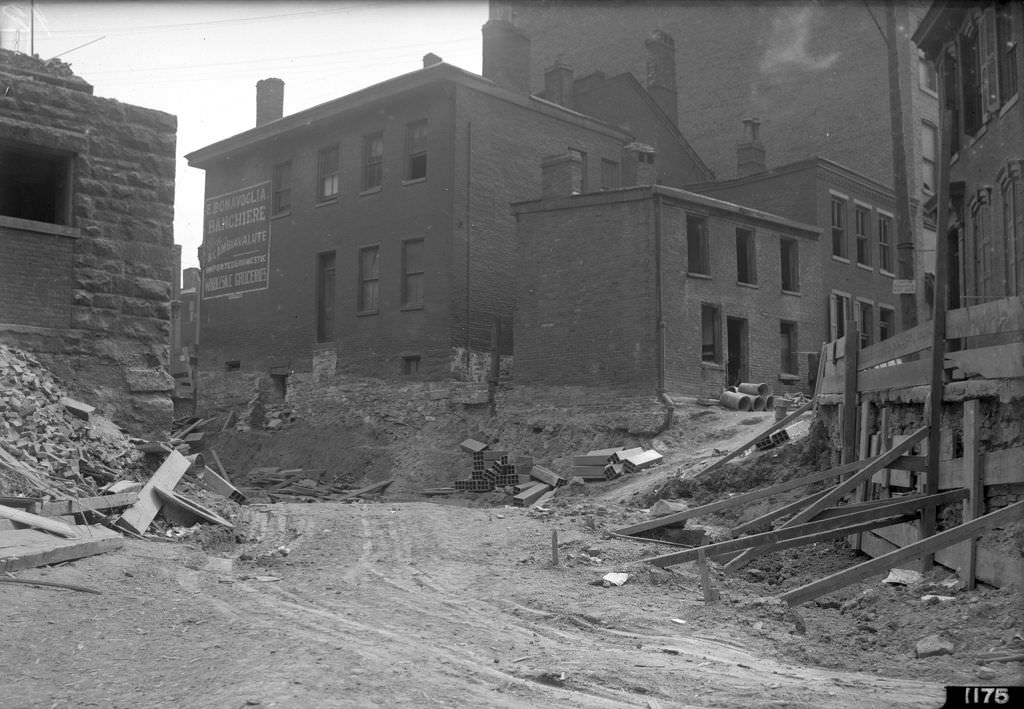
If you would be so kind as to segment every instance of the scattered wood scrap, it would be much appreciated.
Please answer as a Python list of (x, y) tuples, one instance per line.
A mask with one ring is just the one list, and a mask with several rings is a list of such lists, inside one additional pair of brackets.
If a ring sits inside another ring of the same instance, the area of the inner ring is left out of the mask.
[(77, 538), (73, 539), (61, 538), (37, 529), (6, 530), (0, 534), (0, 572), (13, 571), (58, 563), (119, 549), (123, 544), (123, 539), (118, 533), (98, 525), (77, 525), (73, 528)]
[(144, 534), (163, 504), (155, 488), (159, 487), (172, 490), (192, 465), (183, 455), (176, 451), (172, 451), (139, 493), (139, 500), (125, 511), (117, 522), (126, 527), (137, 534)]

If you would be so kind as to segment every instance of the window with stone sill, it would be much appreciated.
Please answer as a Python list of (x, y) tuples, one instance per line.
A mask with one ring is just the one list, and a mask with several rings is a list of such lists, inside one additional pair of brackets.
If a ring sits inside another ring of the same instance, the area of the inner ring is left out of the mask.
[(41, 149), (26, 145), (2, 145), (0, 149), (0, 215), (22, 219), (59, 225), (70, 226), (71, 178), (71, 155)]

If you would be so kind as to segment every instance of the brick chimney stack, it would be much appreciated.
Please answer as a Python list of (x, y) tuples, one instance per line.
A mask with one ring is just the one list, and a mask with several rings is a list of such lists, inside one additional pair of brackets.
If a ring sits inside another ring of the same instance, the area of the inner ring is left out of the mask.
[(676, 55), (673, 37), (662, 31), (656, 30), (650, 34), (645, 42), (648, 56), (647, 66), (646, 88), (653, 98), (675, 125), (678, 125), (678, 111), (676, 73)]
[(655, 165), (656, 152), (653, 147), (645, 144), (634, 142), (623, 147), (621, 161), (622, 186), (626, 187), (657, 184), (657, 173)]
[(544, 158), (541, 164), (542, 178), (542, 198), (562, 197), (580, 193), (582, 189), (582, 159), (578, 153), (566, 153)]
[(766, 169), (766, 153), (764, 145), (759, 141), (759, 133), (760, 121), (755, 118), (743, 120), (744, 128), (744, 140), (737, 144), (737, 176), (742, 177), (762, 172)]
[(267, 78), (257, 82), (257, 116), (256, 123), (257, 127), (283, 117), (284, 81), (278, 78)]
[(574, 83), (573, 68), (557, 60), (554, 64), (545, 71), (545, 81), (544, 98), (552, 102), (573, 109), (573, 87)]
[(530, 95), (530, 49), (531, 43), (528, 37), (507, 19), (491, 18), (482, 27), (483, 40), (482, 75), (504, 88), (526, 95)]

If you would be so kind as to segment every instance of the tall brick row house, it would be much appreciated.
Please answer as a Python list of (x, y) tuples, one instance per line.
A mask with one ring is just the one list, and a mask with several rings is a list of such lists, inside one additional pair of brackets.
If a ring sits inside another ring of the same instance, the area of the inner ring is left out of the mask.
[(1024, 11), (1020, 2), (954, 3), (934, 2), (913, 38), (937, 68), (939, 96), (949, 118), (943, 127), (948, 134), (950, 154), (949, 227), (946, 236), (949, 269), (948, 307), (953, 308), (1024, 294), (1024, 105), (1021, 101), (1021, 78), (1024, 74)]
[(0, 49), (0, 341), (32, 351), (65, 381), (74, 395), (95, 406), (138, 436), (163, 435), (170, 428), (172, 380), (167, 372), (170, 329), (171, 280), (176, 277), (172, 234), (176, 127), (175, 116), (93, 95), (92, 87), (62, 63)]
[(190, 165), (206, 170), (206, 201), (200, 310), (199, 398), (208, 404), (248, 395), (254, 378), (269, 377), (284, 387), (289, 375), (352, 373), (366, 376), (473, 379), (491, 351), (511, 356), (516, 274), (515, 222), (508, 204), (535, 196), (539, 191), (541, 160), (570, 150), (578, 161), (576, 191), (616, 186), (635, 177), (637, 162), (654, 153), (636, 146), (658, 141), (664, 151), (682, 156), (662, 178), (679, 183), (709, 179), (710, 173), (679, 133), (656, 115), (662, 108), (642, 96), (636, 97), (637, 130), (657, 126), (650, 137), (571, 108), (563, 94), (559, 102), (529, 94), (529, 40), (508, 23), (493, 20), (485, 26), (484, 76), (473, 75), (427, 54), (423, 68), (298, 113), (283, 116), (282, 81), (265, 79), (259, 86), (257, 127), (190, 153)]

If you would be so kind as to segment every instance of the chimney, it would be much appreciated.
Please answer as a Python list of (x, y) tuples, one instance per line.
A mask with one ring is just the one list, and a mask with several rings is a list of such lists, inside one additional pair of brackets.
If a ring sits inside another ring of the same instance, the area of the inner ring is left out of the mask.
[(645, 42), (648, 56), (646, 86), (649, 93), (675, 125), (678, 125), (678, 116), (675, 47), (673, 37), (662, 31), (656, 30), (650, 34)]
[(756, 119), (743, 119), (744, 129), (744, 140), (737, 144), (737, 176), (742, 177), (762, 172), (766, 169), (765, 148), (759, 139), (759, 131), (760, 121)]
[(655, 162), (656, 153), (653, 147), (645, 144), (634, 142), (623, 147), (621, 161), (622, 187), (657, 184)]
[(550, 101), (569, 108), (573, 108), (573, 68), (556, 59), (556, 63), (547, 69), (544, 76), (545, 83), (544, 98)]
[(442, 58), (436, 54), (431, 52), (424, 55), (422, 60), (423, 64), (423, 68), (427, 68), (434, 65), (439, 64), (443, 62)]
[(283, 104), (284, 82), (278, 78), (267, 78), (257, 82), (257, 126), (279, 119), (283, 116)]
[(482, 26), (483, 42), (482, 75), (499, 86), (526, 95), (530, 95), (530, 39), (506, 19), (491, 19)]
[(566, 153), (560, 155), (545, 157), (541, 163), (542, 179), (542, 198), (562, 197), (582, 193), (582, 159), (578, 153)]

